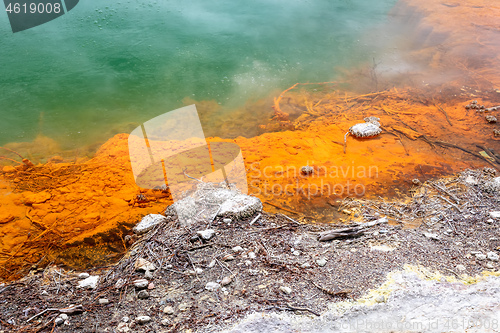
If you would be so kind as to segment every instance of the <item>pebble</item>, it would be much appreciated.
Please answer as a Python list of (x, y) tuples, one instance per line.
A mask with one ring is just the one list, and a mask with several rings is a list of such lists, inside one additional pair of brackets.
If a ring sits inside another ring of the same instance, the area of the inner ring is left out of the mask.
[(309, 263), (303, 263), (301, 266), (301, 268), (310, 268), (311, 266), (311, 264)]
[(142, 219), (133, 229), (134, 232), (139, 235), (143, 234), (149, 231), (155, 227), (156, 225), (167, 222), (167, 218), (165, 216), (158, 214), (149, 214), (142, 218)]
[(430, 239), (434, 240), (438, 240), (440, 239), (438, 235), (435, 233), (431, 233), (428, 232), (424, 233), (424, 236)]
[(145, 324), (151, 321), (151, 317), (147, 316), (140, 316), (136, 317), (136, 322), (140, 324)]
[(496, 261), (495, 262), (499, 261), (499, 255), (496, 253), (491, 251), (487, 253), (487, 258), (492, 261)]
[(226, 261), (230, 261), (235, 259), (236, 258), (232, 255), (228, 255), (224, 257), (223, 260)]
[(233, 221), (229, 218), (224, 218), (223, 221), (225, 223), (230, 223)]
[(281, 291), (286, 294), (288, 294), (288, 295), (292, 293), (292, 289), (290, 287), (284, 286), (280, 286), (279, 290), (280, 288), (280, 292)]
[(150, 295), (149, 294), (146, 290), (141, 290), (137, 295), (138, 298), (141, 299), (148, 299)]
[(466, 269), (467, 268), (463, 265), (460, 264), (456, 266), (456, 269), (459, 271), (465, 271)]
[(97, 286), (99, 280), (99, 276), (97, 275), (93, 276), (90, 276), (87, 278), (78, 282), (78, 287), (76, 288), (84, 288), (95, 289)]
[(250, 259), (255, 259), (256, 257), (256, 256), (255, 252), (250, 252), (249, 251), (248, 256)]
[(149, 282), (147, 279), (138, 279), (133, 281), (135, 288), (139, 289), (139, 290), (148, 288)]
[(165, 318), (166, 319), (162, 319), (161, 322), (161, 324), (164, 326), (168, 326), (170, 324), (170, 320)]
[(209, 282), (205, 285), (205, 289), (209, 291), (214, 291), (220, 288), (221, 285), (219, 283), (213, 282)]
[(164, 313), (168, 315), (170, 315), (174, 314), (174, 308), (171, 306), (166, 306), (163, 310)]
[(302, 253), (298, 250), (296, 250), (292, 252), (293, 255), (298, 256)]
[(481, 253), (480, 254), (476, 254), (475, 256), (477, 260), (486, 260), (487, 256)]
[(189, 308), (189, 304), (185, 303), (180, 303), (178, 307), (179, 311), (183, 312), (187, 310)]
[(154, 283), (152, 283), (152, 282), (148, 284), (148, 288), (146, 289), (150, 290), (154, 289), (155, 286)]
[(235, 246), (237, 247), (233, 247), (232, 250), (232, 251), (237, 253), (242, 252), (245, 250), (240, 246)]
[(209, 263), (208, 267), (211, 268), (212, 268), (216, 265), (216, 261), (214, 260), (213, 260)]
[(105, 298), (100, 298), (102, 299), (98, 299), (100, 300), (98, 301), (100, 305), (104, 305), (109, 304), (109, 300)]
[(320, 267), (324, 267), (326, 265), (327, 261), (326, 259), (322, 258), (317, 260), (316, 259), (316, 264)]
[(491, 218), (495, 218), (500, 219), (500, 211), (493, 211), (489, 213)]
[(485, 221), (490, 224), (494, 223), (494, 220), (493, 219), (489, 219)]
[(139, 258), (135, 263), (135, 265), (134, 266), (136, 271), (146, 271), (144, 272), (155, 270), (156, 268), (154, 264), (143, 258)]
[(197, 234), (204, 240), (210, 240), (215, 234), (215, 230), (211, 229), (205, 229), (207, 230), (197, 231)]
[(84, 273), (80, 273), (78, 276), (78, 278), (83, 279), (85, 279), (89, 277), (91, 275), (88, 273), (82, 272)]
[(380, 295), (375, 298), (375, 302), (380, 303), (385, 303), (386, 301), (386, 299), (384, 295)]
[(62, 315), (61, 313), (58, 317), (62, 318), (64, 321), (68, 319), (69, 318), (68, 315), (63, 313)]
[(485, 264), (485, 267), (489, 269), (493, 269), (494, 267), (494, 265), (490, 262), (489, 262)]
[(224, 277), (220, 283), (221, 286), (225, 286), (231, 283), (232, 282), (232, 278), (229, 276), (225, 276), (227, 277)]
[(128, 316), (125, 316), (121, 319), (123, 320), (121, 321), (126, 323), (130, 320)]
[(63, 324), (65, 320), (60, 317), (57, 317), (55, 320), (55, 324), (58, 325), (58, 326)]

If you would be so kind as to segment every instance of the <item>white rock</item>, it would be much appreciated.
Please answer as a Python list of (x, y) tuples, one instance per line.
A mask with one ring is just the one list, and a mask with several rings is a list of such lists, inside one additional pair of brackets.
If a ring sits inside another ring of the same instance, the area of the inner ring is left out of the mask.
[(189, 304), (187, 303), (180, 303), (178, 307), (179, 311), (183, 312), (187, 310), (189, 308)]
[(170, 315), (174, 314), (174, 308), (171, 306), (166, 306), (163, 310), (164, 313), (168, 315)]
[(55, 320), (55, 324), (58, 325), (58, 326), (63, 324), (65, 320), (60, 317), (57, 317)]
[(102, 299), (98, 299), (100, 300), (98, 301), (100, 305), (104, 305), (109, 304), (109, 300), (105, 298), (100, 298)]
[(220, 284), (222, 285), (220, 286), (225, 286), (231, 283), (232, 282), (232, 278), (229, 276), (227, 276), (223, 278)]
[(380, 303), (384, 303), (386, 300), (384, 295), (380, 295), (375, 298), (375, 302)]
[(164, 326), (168, 326), (170, 324), (170, 320), (166, 318), (161, 320), (161, 324)]
[(128, 325), (128, 324), (124, 322), (120, 322), (116, 328), (116, 331), (120, 333), (127, 333), (131, 331), (131, 330)]
[(493, 219), (489, 219), (485, 221), (490, 224), (494, 223), (494, 220)]
[(99, 276), (98, 275), (92, 276), (92, 275), (87, 278), (78, 282), (78, 284), (77, 288), (86, 288), (95, 289), (97, 286), (99, 280)]
[(466, 269), (466, 267), (464, 265), (458, 264), (456, 267), (457, 270), (460, 271), (465, 271)]
[(122, 319), (122, 321), (126, 323), (127, 322), (130, 320), (128, 316), (124, 316)]
[(255, 251), (254, 253), (253, 251), (248, 253), (248, 257), (251, 259), (255, 259), (256, 257)]
[(215, 230), (211, 229), (205, 229), (207, 230), (197, 231), (197, 233), (202, 239), (207, 240), (211, 239), (214, 235), (215, 234)]
[(492, 261), (499, 261), (499, 255), (496, 253), (492, 251), (491, 251), (487, 253), (487, 258)]
[(292, 252), (294, 254), (292, 255), (298, 256), (302, 253), (298, 250), (296, 250)]
[(232, 250), (233, 251), (237, 253), (242, 252), (245, 250), (240, 246), (235, 246), (237, 247), (233, 247)]
[(232, 222), (233, 221), (229, 218), (225, 218), (224, 217), (223, 222), (228, 224)]
[(467, 176), (465, 180), (466, 183), (470, 185), (474, 185), (478, 184), (477, 180), (472, 176)]
[(64, 321), (68, 319), (68, 315), (64, 313), (62, 315), (61, 313), (58, 317), (62, 318)]
[(498, 218), (496, 219), (500, 218), (500, 211), (494, 211), (490, 212), (490, 217), (493, 218)]
[(205, 289), (209, 291), (214, 291), (220, 288), (222, 286), (218, 283), (214, 282), (209, 282), (205, 285)]
[(146, 279), (138, 279), (133, 281), (134, 287), (138, 289), (146, 289), (148, 287), (149, 283), (150, 282)]
[(209, 263), (208, 267), (211, 268), (212, 268), (216, 265), (216, 261), (214, 260), (213, 260)]
[(140, 324), (145, 324), (151, 321), (151, 317), (147, 316), (140, 316), (136, 317), (136, 322)]
[(316, 260), (316, 264), (321, 267), (325, 266), (327, 262), (327, 260), (323, 258)]
[(306, 262), (305, 264), (304, 262), (301, 266), (301, 268), (310, 268), (311, 266), (311, 264)]
[(133, 231), (137, 234), (143, 234), (154, 228), (156, 225), (167, 222), (167, 218), (164, 216), (160, 214), (149, 214), (142, 218), (142, 219), (133, 229)]
[(151, 271), (156, 269), (155, 265), (143, 258), (139, 258), (135, 263), (135, 270), (138, 271)]
[(435, 240), (439, 240), (440, 238), (436, 233), (432, 233), (426, 232), (425, 234), (424, 232), (424, 236), (430, 239)]
[(83, 272), (84, 273), (80, 273), (78, 276), (78, 278), (83, 279), (85, 279), (89, 277), (90, 275), (89, 273)]
[(487, 256), (481, 253), (480, 254), (476, 254), (475, 256), (477, 260), (486, 260)]
[(279, 290), (280, 288), (280, 292), (281, 291), (286, 294), (288, 294), (288, 295), (292, 293), (292, 289), (290, 287), (284, 286), (280, 286)]

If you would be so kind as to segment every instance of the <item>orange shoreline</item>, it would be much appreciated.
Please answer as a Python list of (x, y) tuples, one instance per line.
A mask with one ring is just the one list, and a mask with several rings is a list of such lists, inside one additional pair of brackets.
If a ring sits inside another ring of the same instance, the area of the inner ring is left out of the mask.
[[(493, 1), (470, 0), (465, 4), (456, 2), (444, 3), (428, 0), (403, 0), (390, 13), (395, 20), (406, 21), (415, 29), (407, 37), (415, 45), (407, 45), (401, 55), (405, 61), (421, 64), (422, 71), (413, 74), (425, 83), (410, 85), (406, 82), (394, 89), (390, 82), (401, 82), (394, 76), (379, 79), (379, 85), (386, 85), (388, 89), (369, 95), (326, 87), (315, 92), (301, 87), (287, 91), (280, 100), (280, 115), (263, 127), (264, 134), (251, 138), (238, 137), (232, 141), (212, 137), (207, 140), (236, 142), (241, 148), (247, 169), (249, 192), (272, 204), (264, 207), (272, 211), (278, 206), (310, 216), (314, 220), (332, 220), (338, 217), (338, 200), (361, 193), (366, 196), (392, 197), (407, 193), (413, 179), (424, 180), (454, 173), (463, 169), (488, 166), (492, 164), (459, 149), (432, 146), (422, 138), (451, 143), (477, 154), (482, 150), (475, 145), (481, 145), (500, 152), (499, 138), (491, 133), (500, 127), (486, 122), (482, 113), (463, 108), (472, 98), (487, 106), (500, 105), (500, 21), (500, 7)], [(75, 267), (82, 267), (103, 264), (121, 255), (126, 249), (125, 235), (143, 215), (162, 212), (173, 200), (163, 192), (141, 189), (135, 184), (130, 164), (126, 134), (119, 134), (107, 141), (89, 161), (74, 163), (55, 161), (35, 167), (36, 174), (7, 167), (0, 176), (0, 276), (5, 279), (19, 278), (33, 267), (41, 267), (53, 261)], [(368, 116), (378, 116), (386, 132), (372, 139), (347, 138), (347, 154), (343, 153), (342, 143), (348, 128)], [(370, 85), (368, 75), (360, 79), (349, 73), (361, 88)], [(313, 167), (314, 173), (307, 177), (299, 172), (306, 165)], [(62, 181), (63, 186), (50, 182), (51, 178)], [(433, 79), (452, 78), (433, 84)], [(144, 194), (147, 200), (137, 200), (139, 194)], [(401, 78), (409, 73), (400, 73)]]

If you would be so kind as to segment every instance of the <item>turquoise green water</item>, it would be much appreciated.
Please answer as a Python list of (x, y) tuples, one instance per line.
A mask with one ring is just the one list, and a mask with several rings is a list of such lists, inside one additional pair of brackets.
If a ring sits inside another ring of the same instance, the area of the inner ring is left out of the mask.
[(397, 0), (354, 0), (294, 1), (276, 0), (235, 2), (223, 0), (207, 1), (148, 1), (82, 0), (72, 11), (46, 24), (15, 34), (11, 32), (5, 12), (0, 15), (0, 143), (32, 141), (39, 133), (59, 141), (65, 150), (106, 139), (115, 133), (129, 131), (136, 125), (165, 112), (182, 106), (186, 97), (196, 101), (215, 100), (227, 113), (249, 101), (268, 97), (270, 93), (278, 92), (297, 82), (321, 82), (335, 79), (338, 67), (348, 67), (364, 61), (371, 61), (370, 50), (363, 46), (362, 37), (375, 26), (385, 21), (387, 13)]

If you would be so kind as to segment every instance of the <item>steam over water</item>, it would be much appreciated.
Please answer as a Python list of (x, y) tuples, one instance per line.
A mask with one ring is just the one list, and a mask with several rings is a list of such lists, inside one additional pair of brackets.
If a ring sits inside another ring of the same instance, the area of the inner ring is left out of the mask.
[(66, 149), (104, 140), (116, 133), (128, 131), (136, 125), (165, 112), (183, 106), (187, 98), (197, 101), (214, 100), (224, 109), (231, 110), (249, 101), (267, 97), (298, 82), (321, 82), (335, 79), (340, 69), (372, 60), (371, 49), (362, 38), (372, 29), (383, 23), (396, 0), (344, 0), (324, 1), (286, 0), (246, 1), (149, 1), (84, 0), (67, 14), (46, 24), (15, 34), (11, 32), (5, 12), (0, 15), (0, 115), (0, 143), (30, 141), (40, 134), (56, 139)]

